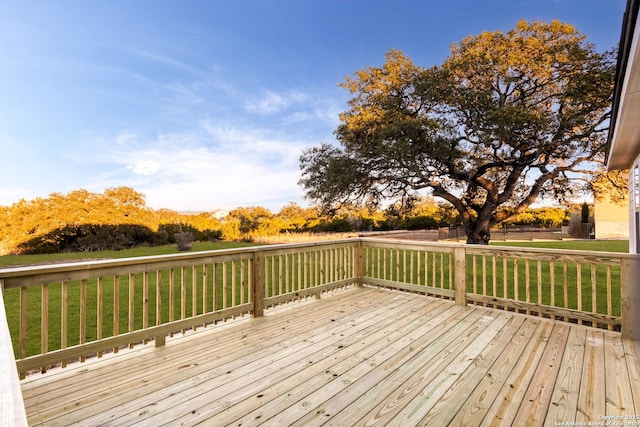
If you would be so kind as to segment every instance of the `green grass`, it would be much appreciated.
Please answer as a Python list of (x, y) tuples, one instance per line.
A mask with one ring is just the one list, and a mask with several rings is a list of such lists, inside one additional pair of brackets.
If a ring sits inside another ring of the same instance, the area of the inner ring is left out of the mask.
[[(32, 265), (79, 260), (108, 259), (113, 259), (135, 257), (160, 255), (180, 253), (173, 244), (154, 247), (142, 247), (117, 251), (75, 252), (48, 254), (26, 255), (16, 255), (0, 256), (0, 268), (28, 265)], [(241, 247), (256, 246), (252, 243), (219, 241), (221, 242), (194, 242), (191, 252), (234, 248)]]
[(563, 249), (572, 250), (597, 251), (602, 251), (628, 253), (629, 248), (629, 244), (628, 240), (565, 240), (561, 241), (529, 241), (507, 242), (491, 242), (491, 245), (502, 246), (510, 246), (534, 248)]

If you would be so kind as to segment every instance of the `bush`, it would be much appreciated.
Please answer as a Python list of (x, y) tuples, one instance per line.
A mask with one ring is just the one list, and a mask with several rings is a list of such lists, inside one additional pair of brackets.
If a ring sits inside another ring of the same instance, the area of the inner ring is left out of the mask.
[(407, 229), (410, 230), (416, 230), (433, 229), (438, 227), (438, 222), (433, 217), (425, 216), (418, 216), (410, 218), (406, 221)]
[(192, 244), (194, 240), (194, 235), (190, 232), (180, 232), (173, 235), (176, 246), (179, 251), (187, 251), (192, 249)]

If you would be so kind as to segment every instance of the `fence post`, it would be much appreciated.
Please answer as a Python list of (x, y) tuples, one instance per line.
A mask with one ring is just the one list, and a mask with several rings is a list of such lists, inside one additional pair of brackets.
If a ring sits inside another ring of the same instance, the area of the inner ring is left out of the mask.
[(621, 330), (623, 338), (635, 341), (640, 341), (640, 256), (636, 256), (622, 259), (621, 266)]
[(453, 253), (454, 258), (455, 280), (454, 284), (455, 288), (455, 303), (458, 305), (466, 306), (466, 250), (464, 246), (454, 248)]
[(26, 415), (22, 393), (13, 350), (11, 337), (5, 312), (5, 307), (3, 298), (4, 286), (4, 279), (0, 279), (0, 388), (2, 391), (2, 399), (0, 399), (0, 420), (7, 425), (23, 427), (28, 425)]
[(253, 317), (262, 317), (264, 313), (265, 284), (264, 281), (264, 252), (260, 251), (255, 251), (252, 261), (252, 274), (251, 289), (252, 301), (254, 306), (253, 313)]
[(357, 239), (357, 243), (354, 247), (354, 257), (353, 274), (355, 279), (354, 283), (356, 287), (361, 287), (363, 283), (363, 245), (361, 239)]

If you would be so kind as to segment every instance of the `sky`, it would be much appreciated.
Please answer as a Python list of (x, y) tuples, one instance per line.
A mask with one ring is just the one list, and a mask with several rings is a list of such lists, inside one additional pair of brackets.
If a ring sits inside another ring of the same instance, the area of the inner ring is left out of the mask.
[(340, 112), (347, 110), (348, 92), (337, 85), (364, 67), (383, 65), (386, 51), (399, 49), (421, 67), (439, 66), (448, 55), (450, 44), (484, 31), (510, 31), (520, 19), (549, 21), (555, 19), (574, 25), (600, 52), (618, 45), (625, 0), (153, 0), (1, 0), (0, 5), (0, 206), (82, 188), (99, 194), (109, 187), (128, 186), (145, 195), (148, 207), (188, 211), (228, 210), (242, 206), (263, 206), (275, 212), (290, 202), (307, 206), (300, 180), (299, 157), (303, 150), (324, 143), (334, 143)]

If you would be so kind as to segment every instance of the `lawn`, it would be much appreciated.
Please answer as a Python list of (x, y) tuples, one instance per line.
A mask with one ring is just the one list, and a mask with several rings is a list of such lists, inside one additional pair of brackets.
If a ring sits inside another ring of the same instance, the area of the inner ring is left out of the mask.
[[(72, 252), (49, 254), (25, 255), (16, 255), (0, 256), (0, 268), (28, 265), (47, 264), (70, 261), (105, 259), (113, 259), (135, 257), (160, 255), (180, 253), (174, 245), (163, 245), (165, 246), (147, 247), (142, 247), (117, 251), (77, 252)], [(217, 242), (193, 242), (192, 251), (200, 251), (226, 249), (251, 246), (256, 246), (252, 243), (219, 241)]]
[(562, 241), (535, 241), (501, 242), (492, 242), (491, 245), (502, 246), (511, 246), (537, 248), (559, 249), (593, 251), (603, 251), (628, 253), (629, 247), (629, 240), (564, 240)]

